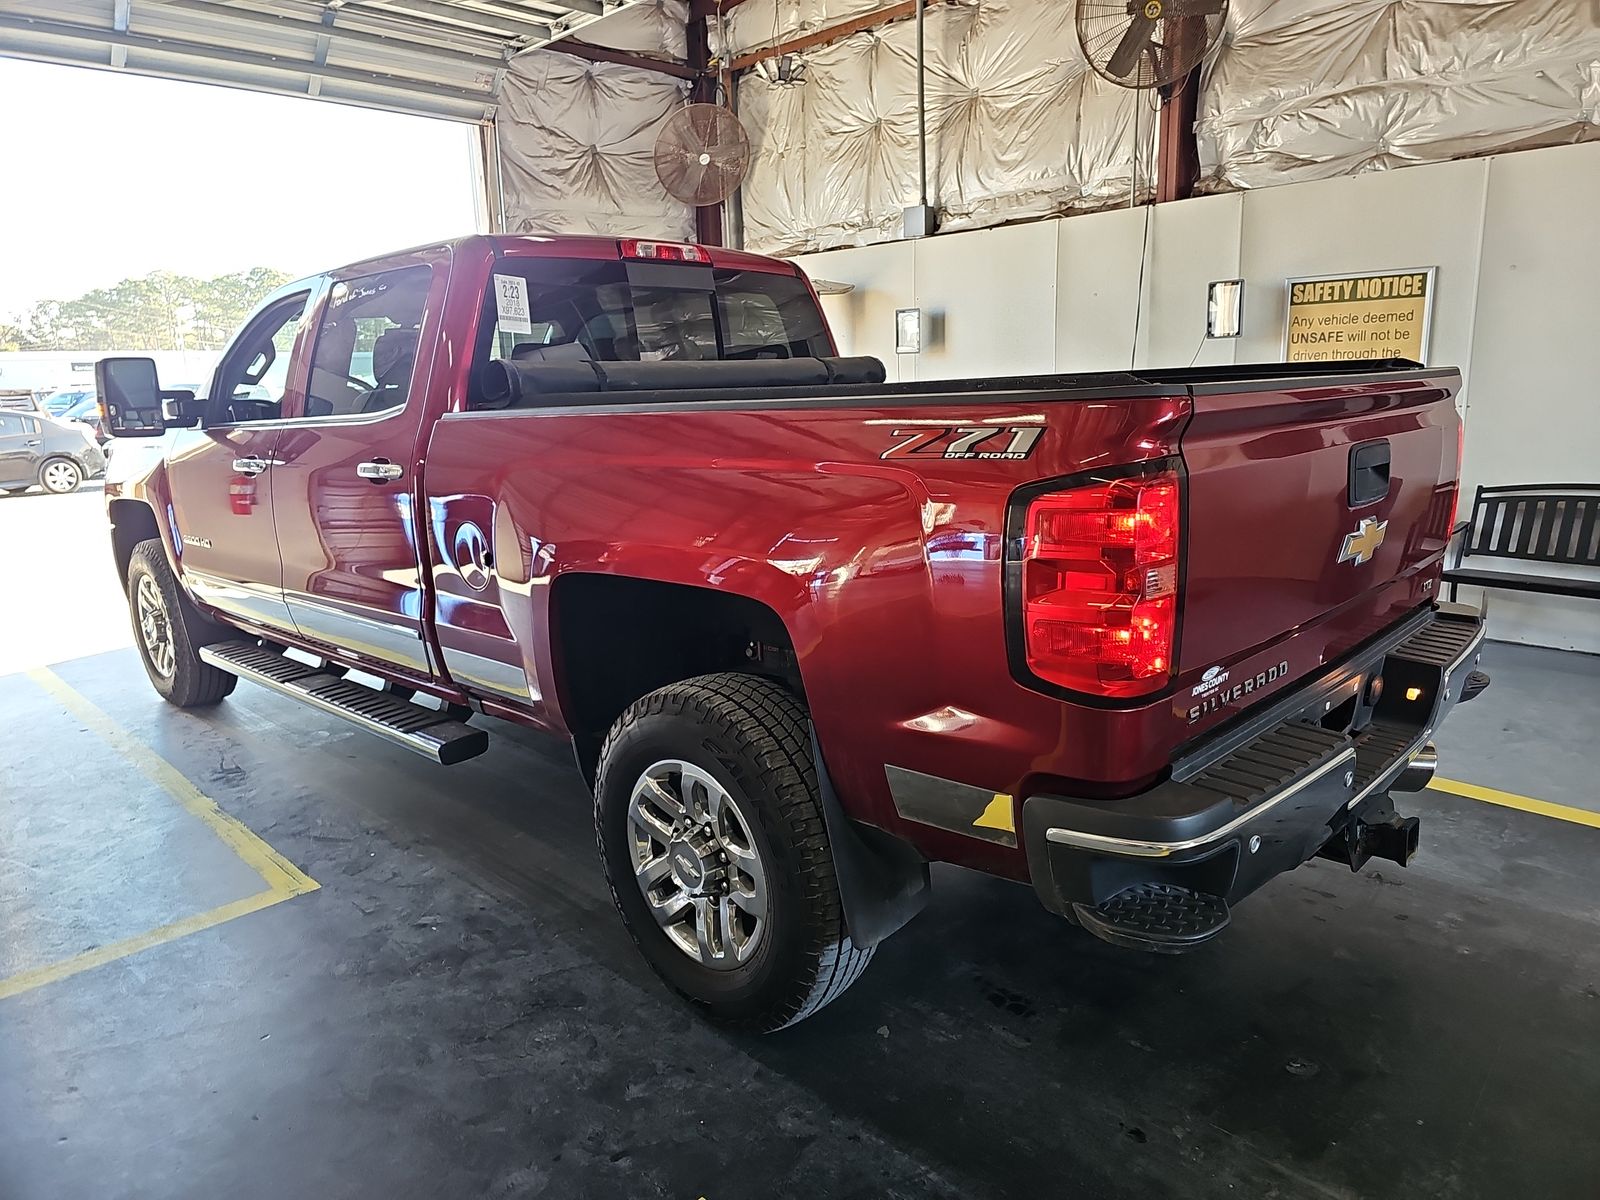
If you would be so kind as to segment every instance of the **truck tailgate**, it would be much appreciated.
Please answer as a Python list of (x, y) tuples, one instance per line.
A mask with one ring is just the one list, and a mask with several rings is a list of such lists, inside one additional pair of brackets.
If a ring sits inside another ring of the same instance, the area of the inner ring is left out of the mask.
[[(1454, 507), (1459, 453), (1459, 422), (1453, 399), (1460, 379), (1452, 370), (1393, 379), (1359, 378), (1289, 390), (1271, 383), (1241, 389), (1237, 383), (1194, 387), (1193, 415), (1181, 441), (1188, 476), (1184, 600), (1179, 655), (1179, 676), (1236, 661), (1333, 614), (1359, 608), (1398, 578), (1425, 571), (1443, 557)], [(1374, 630), (1393, 618), (1373, 603)]]

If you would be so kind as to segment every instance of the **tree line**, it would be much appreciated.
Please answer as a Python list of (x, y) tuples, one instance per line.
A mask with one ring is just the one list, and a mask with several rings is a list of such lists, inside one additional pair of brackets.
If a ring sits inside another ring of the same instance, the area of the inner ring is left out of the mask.
[(72, 300), (43, 300), (11, 323), (0, 322), (0, 350), (219, 350), (263, 296), (292, 278), (287, 273), (259, 266), (245, 271), (202, 279), (161, 271), (88, 292)]

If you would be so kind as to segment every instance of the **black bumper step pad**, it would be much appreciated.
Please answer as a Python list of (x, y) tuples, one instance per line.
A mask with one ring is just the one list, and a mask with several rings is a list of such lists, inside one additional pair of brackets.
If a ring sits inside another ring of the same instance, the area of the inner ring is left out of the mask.
[(1223, 898), (1176, 885), (1157, 882), (1147, 882), (1130, 886), (1098, 905), (1073, 904), (1074, 915), (1084, 930), (1115, 946), (1158, 953), (1176, 954), (1197, 948), (1221, 933), (1230, 923), (1230, 908)]
[(1418, 738), (1419, 730), (1414, 724), (1375, 719), (1355, 742), (1357, 757), (1354, 786), (1357, 795), (1363, 792), (1381, 775), (1392, 768), (1404, 758)]
[(1183, 782), (1185, 786), (1200, 788), (1227, 798), (1242, 808), (1281, 791), (1297, 778), (1315, 769), (1348, 746), (1350, 740), (1343, 734), (1301, 721), (1289, 721), (1269, 730), (1226, 757), (1198, 772)]
[(1481, 631), (1481, 623), (1440, 614), (1438, 618), (1390, 652), (1390, 657), (1403, 659), (1448, 670), (1461, 658)]

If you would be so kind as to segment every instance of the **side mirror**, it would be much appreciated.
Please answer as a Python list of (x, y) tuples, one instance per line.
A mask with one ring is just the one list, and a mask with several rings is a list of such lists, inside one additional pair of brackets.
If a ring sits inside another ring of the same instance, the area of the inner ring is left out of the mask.
[(159, 437), (164, 431), (161, 395), (156, 367), (153, 359), (132, 357), (101, 358), (95, 365), (95, 382), (106, 431), (114, 437)]

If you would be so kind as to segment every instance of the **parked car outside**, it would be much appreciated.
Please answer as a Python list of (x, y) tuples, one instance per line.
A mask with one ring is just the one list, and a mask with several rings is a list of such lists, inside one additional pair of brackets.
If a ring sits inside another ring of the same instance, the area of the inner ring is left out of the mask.
[(15, 495), (37, 485), (52, 493), (62, 494), (75, 491), (84, 480), (103, 473), (107, 461), (91, 430), (83, 424), (56, 420), (39, 414), (0, 410), (0, 491)]
[(62, 411), (52, 411), (52, 415), (58, 420), (82, 424), (91, 430), (98, 444), (104, 447), (110, 438), (103, 425), (97, 394), (91, 390)]
[(97, 393), (92, 384), (75, 384), (56, 389), (45, 396), (43, 404), (48, 415), (59, 418), (66, 416), (86, 405), (97, 406)]

